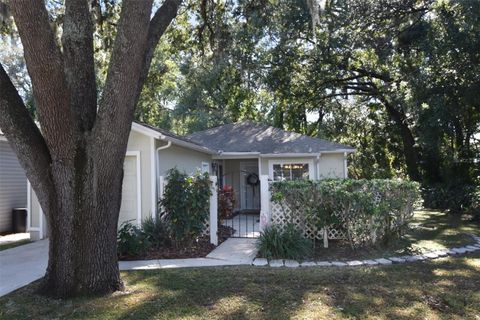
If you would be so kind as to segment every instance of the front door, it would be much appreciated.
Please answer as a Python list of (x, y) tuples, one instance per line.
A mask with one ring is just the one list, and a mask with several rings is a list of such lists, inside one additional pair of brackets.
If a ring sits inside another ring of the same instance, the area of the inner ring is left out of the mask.
[(240, 162), (240, 197), (241, 209), (248, 210), (260, 210), (260, 188), (259, 179), (258, 162)]

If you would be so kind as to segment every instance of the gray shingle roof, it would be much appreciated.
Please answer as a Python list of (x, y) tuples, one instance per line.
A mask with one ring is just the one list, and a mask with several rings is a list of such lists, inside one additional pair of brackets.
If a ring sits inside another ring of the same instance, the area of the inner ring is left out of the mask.
[(223, 152), (258, 152), (262, 154), (304, 153), (317, 153), (327, 151), (341, 150), (354, 151), (353, 147), (307, 136), (292, 132), (285, 131), (274, 127), (250, 121), (243, 122), (233, 123), (194, 133), (185, 137), (190, 140), (205, 146), (211, 149)]
[(197, 145), (203, 147), (203, 145), (192, 140), (185, 136), (181, 136), (173, 133), (164, 129), (163, 129), (146, 124), (138, 121), (134, 121), (134, 122), (143, 126), (147, 128), (151, 129), (160, 133), (165, 136), (180, 140)]

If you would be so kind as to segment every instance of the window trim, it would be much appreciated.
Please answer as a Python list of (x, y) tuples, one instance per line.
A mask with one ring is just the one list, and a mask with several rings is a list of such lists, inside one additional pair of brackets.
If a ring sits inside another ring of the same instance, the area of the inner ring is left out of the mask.
[(296, 164), (308, 164), (308, 180), (314, 180), (315, 178), (314, 167), (314, 163), (313, 159), (288, 159), (280, 160), (274, 159), (276, 160), (270, 160), (268, 161), (269, 173), (269, 179), (274, 182), (273, 171), (273, 166), (275, 165)]
[[(210, 164), (211, 166), (210, 162), (202, 161), (201, 164), (200, 169), (201, 173), (206, 173), (210, 174), (211, 173)], [(206, 168), (206, 172), (205, 170)]]

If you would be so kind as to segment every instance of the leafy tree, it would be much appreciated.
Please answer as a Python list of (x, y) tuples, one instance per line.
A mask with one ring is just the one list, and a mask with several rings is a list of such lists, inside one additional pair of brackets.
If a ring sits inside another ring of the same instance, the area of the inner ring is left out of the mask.
[[(52, 294), (63, 297), (86, 293), (108, 293), (122, 288), (117, 261), (117, 224), (120, 205), (124, 158), (133, 115), (158, 42), (177, 12), (181, 1), (167, 0), (152, 14), (152, 1), (122, 1), (121, 6), (112, 1), (94, 2), (98, 10), (118, 12), (115, 31), (108, 25), (94, 23), (88, 2), (81, 0), (66, 0), (65, 4), (49, 1), (47, 8), (42, 1), (25, 2), (11, 0), (9, 4), (23, 47), (26, 64), (31, 81), (40, 130), (34, 122), (12, 81), (1, 64), (0, 71), (0, 126), (20, 161), (46, 215), (50, 228), (49, 257), (47, 272), (43, 280), (43, 289)], [(102, 33), (102, 27), (110, 32), (102, 41), (111, 48), (104, 61), (109, 63), (104, 75), (95, 71), (95, 62), (99, 61), (96, 36)]]

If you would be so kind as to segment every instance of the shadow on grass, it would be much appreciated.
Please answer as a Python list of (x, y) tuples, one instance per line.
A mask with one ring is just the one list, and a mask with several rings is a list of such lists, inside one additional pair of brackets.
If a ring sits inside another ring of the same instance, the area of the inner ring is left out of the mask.
[[(46, 298), (33, 294), (37, 283), (0, 298), (0, 319), (45, 319), (58, 318), (81, 319), (168, 319), (183, 318), (206, 319), (282, 319), (296, 318), (311, 319), (352, 318), (407, 319), (442, 318), (473, 318), (480, 313), (480, 252), (463, 257), (452, 257), (433, 261), (399, 265), (337, 269), (333, 268), (312, 268), (284, 269), (245, 267), (178, 269), (122, 272), (127, 290), (104, 297), (85, 297), (65, 301)], [(475, 225), (441, 214), (421, 213), (416, 218), (417, 226), (409, 234), (406, 240), (410, 250), (416, 250), (415, 245), (425, 241), (456, 246), (472, 239), (463, 239), (461, 233), (476, 232)]]
[(35, 284), (0, 298), (0, 319), (50, 319), (54, 318), (85, 319), (171, 319), (179, 318), (206, 319), (288, 319), (292, 318), (315, 319), (348, 318), (411, 319), (438, 318), (473, 318), (480, 313), (480, 253), (462, 257), (453, 257), (427, 262), (399, 265), (337, 269), (321, 268), (276, 269), (270, 268), (239, 267), (180, 269), (122, 272), (128, 290), (104, 297), (85, 297), (65, 301), (46, 298), (34, 294)]
[[(390, 318), (428, 318), (448, 315), (466, 318), (480, 312), (480, 297), (478, 293), (480, 286), (480, 264), (478, 254), (475, 258), (457, 258), (443, 259), (431, 262), (395, 266), (348, 269), (298, 269), (226, 268), (181, 270), (169, 270), (142, 273), (134, 272), (126, 274), (127, 284), (134, 287), (149, 282), (156, 293), (152, 298), (160, 304), (156, 306), (141, 303), (125, 311), (120, 318), (127, 319), (147, 317), (158, 318), (192, 317), (226, 319), (286, 319), (294, 317), (326, 319), (333, 315), (358, 318), (369, 317)], [(176, 292), (175, 297), (165, 297), (161, 291)], [(475, 266), (467, 261), (477, 261)]]

